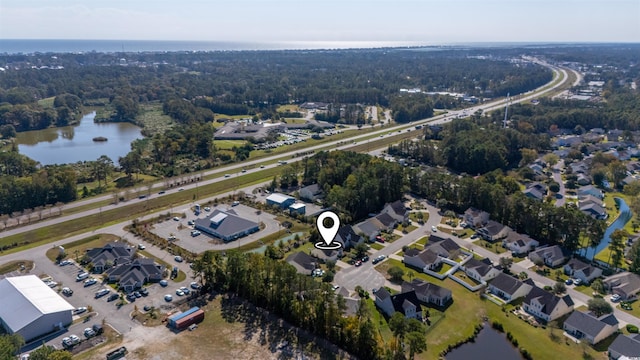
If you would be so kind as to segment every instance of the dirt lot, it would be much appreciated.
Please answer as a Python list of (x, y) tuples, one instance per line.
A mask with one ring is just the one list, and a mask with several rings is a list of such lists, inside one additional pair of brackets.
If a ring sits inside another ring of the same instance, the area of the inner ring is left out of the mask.
[(338, 354), (339, 350), (334, 347), (330, 350), (320, 347), (321, 340), (311, 338), (308, 334), (258, 310), (247, 304), (218, 296), (205, 306), (206, 314), (205, 320), (193, 331), (186, 330), (176, 334), (163, 326), (152, 327), (138, 326), (128, 333), (121, 343), (111, 344), (89, 356), (80, 358), (102, 360), (108, 352), (121, 346), (128, 348), (127, 360), (213, 359), (348, 359), (344, 354)]

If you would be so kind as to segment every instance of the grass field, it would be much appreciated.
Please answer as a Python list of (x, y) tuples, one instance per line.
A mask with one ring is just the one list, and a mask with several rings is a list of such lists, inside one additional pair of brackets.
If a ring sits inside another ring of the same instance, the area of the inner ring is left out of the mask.
[(7, 273), (21, 269), (22, 266), (24, 266), (25, 270), (29, 270), (33, 268), (33, 261), (29, 260), (14, 260), (16, 261), (11, 261), (0, 266), (0, 275), (7, 274)]
[(140, 105), (140, 111), (135, 121), (144, 128), (145, 132), (151, 135), (165, 132), (167, 130), (175, 126), (175, 121), (169, 116), (165, 114), (162, 109), (162, 104), (159, 102), (153, 102)]
[(214, 145), (215, 145), (217, 149), (223, 149), (230, 150), (234, 147), (240, 147), (246, 144), (248, 142), (244, 140), (214, 140)]
[(44, 108), (53, 108), (54, 106), (55, 95), (54, 97), (50, 97), (42, 99), (37, 101), (38, 105), (42, 106)]

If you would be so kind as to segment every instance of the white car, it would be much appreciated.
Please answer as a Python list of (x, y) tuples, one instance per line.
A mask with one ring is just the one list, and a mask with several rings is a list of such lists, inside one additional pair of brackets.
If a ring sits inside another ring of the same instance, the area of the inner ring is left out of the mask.
[(180, 296), (184, 296), (185, 295), (184, 293), (181, 289), (177, 289), (179, 290), (176, 290), (176, 295)]
[(211, 208), (210, 207), (206, 207), (203, 209), (207, 212), (210, 212), (211, 210)]
[(436, 226), (432, 226), (431, 228), (432, 232), (437, 232), (437, 230)]
[(620, 295), (618, 294), (613, 294), (611, 297), (611, 301), (616, 302), (620, 300)]
[(77, 308), (74, 312), (76, 314), (81, 314), (87, 311), (87, 307), (81, 307)]
[(94, 278), (90, 278), (86, 280), (85, 279), (84, 286), (85, 287), (87, 287), (97, 283), (97, 280)]
[(182, 262), (183, 260), (184, 259), (180, 256), (175, 256), (174, 259), (176, 262)]
[(145, 250), (146, 246), (145, 248), (145, 245), (141, 244), (138, 244), (138, 249), (141, 250)]

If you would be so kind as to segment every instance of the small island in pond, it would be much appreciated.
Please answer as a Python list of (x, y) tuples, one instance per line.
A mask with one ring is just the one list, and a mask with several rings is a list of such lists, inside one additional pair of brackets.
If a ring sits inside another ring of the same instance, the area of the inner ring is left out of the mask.
[(95, 142), (103, 142), (108, 141), (108, 138), (100, 136), (96, 137), (94, 137), (93, 140)]

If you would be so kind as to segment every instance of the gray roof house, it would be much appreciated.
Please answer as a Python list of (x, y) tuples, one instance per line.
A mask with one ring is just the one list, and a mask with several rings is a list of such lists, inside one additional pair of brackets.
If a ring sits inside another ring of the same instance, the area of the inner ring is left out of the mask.
[(570, 296), (559, 297), (534, 285), (530, 291), (526, 296), (522, 304), (523, 309), (528, 313), (547, 322), (552, 321), (572, 311), (574, 304)]
[(288, 256), (285, 261), (296, 268), (297, 272), (304, 275), (311, 275), (317, 264), (316, 259), (309, 255), (303, 252), (299, 251)]
[(525, 189), (523, 192), (526, 197), (539, 201), (540, 201), (544, 200), (545, 194), (539, 190), (540, 189), (533, 187), (532, 187)]
[(632, 300), (637, 298), (640, 293), (640, 275), (628, 272), (622, 272), (606, 278), (603, 282), (608, 291), (614, 294), (618, 294), (621, 298), (621, 300)]
[(490, 213), (471, 207), (464, 212), (463, 218), (467, 224), (475, 228), (484, 226), (488, 222), (490, 217)]
[(231, 241), (258, 231), (259, 229), (259, 224), (250, 220), (240, 217), (232, 210), (223, 211), (218, 209), (213, 212), (208, 218), (195, 220), (195, 228), (199, 230), (221, 239), (225, 242)]
[(414, 279), (410, 282), (403, 282), (401, 289), (402, 293), (414, 291), (419, 301), (425, 304), (431, 304), (436, 306), (443, 307), (451, 301), (452, 297), (452, 293), (450, 290), (432, 283), (429, 283), (420, 279)]
[(556, 267), (561, 265), (565, 262), (568, 257), (567, 252), (557, 245), (553, 245), (539, 248), (529, 253), (528, 257), (531, 261), (535, 263), (539, 259), (546, 265), (550, 267)]
[(91, 263), (93, 267), (92, 271), (100, 273), (116, 265), (129, 263), (135, 253), (135, 249), (131, 247), (125, 242), (111, 242), (100, 248), (87, 249), (83, 262)]
[(592, 314), (578, 311), (574, 311), (565, 321), (563, 327), (565, 331), (578, 339), (583, 339), (593, 345), (613, 334), (618, 330), (618, 321), (613, 314), (607, 314), (600, 317), (599, 318)]
[(511, 276), (501, 272), (489, 283), (488, 290), (493, 294), (501, 298), (508, 303), (518, 298), (526, 296), (532, 288), (532, 285), (523, 282)]
[(386, 204), (381, 212), (387, 214), (393, 218), (399, 223), (401, 223), (408, 220), (409, 211), (405, 207), (402, 201), (399, 200), (394, 202)]
[(411, 318), (422, 319), (422, 311), (420, 303), (417, 297), (415, 291), (411, 291), (393, 295), (390, 295), (385, 288), (380, 288), (375, 294), (375, 303), (387, 316), (391, 317), (396, 312), (400, 312), (404, 314), (406, 318)]
[(484, 239), (488, 241), (493, 242), (506, 238), (511, 230), (508, 226), (502, 224), (490, 219), (484, 227), (478, 229), (477, 233)]
[(605, 208), (602, 206), (595, 203), (590, 202), (580, 206), (579, 209), (582, 212), (596, 219), (598, 219), (602, 220), (606, 219), (608, 215)]
[(589, 284), (594, 280), (602, 275), (602, 269), (596, 267), (592, 265), (586, 263), (576, 258), (572, 258), (564, 267), (564, 272), (568, 275), (581, 280), (585, 284)]
[(629, 359), (636, 358), (640, 356), (640, 334), (630, 335), (621, 335), (623, 334), (617, 336), (615, 340), (611, 344), (608, 349), (608, 353), (609, 359), (616, 360)]
[(359, 243), (363, 242), (365, 240), (361, 236), (357, 235), (352, 226), (350, 225), (342, 225), (339, 229), (334, 240), (342, 244), (345, 249), (353, 247)]
[(312, 202), (318, 199), (322, 196), (322, 190), (319, 186), (318, 184), (313, 184), (304, 187), (299, 190), (299, 194), (300, 198), (307, 201)]
[(578, 196), (588, 195), (592, 195), (603, 200), (604, 196), (603, 192), (592, 185), (586, 185), (588, 186), (583, 186), (579, 188), (577, 192)]
[(474, 258), (470, 258), (462, 267), (464, 270), (466, 275), (475, 280), (479, 282), (488, 281), (496, 277), (501, 271), (494, 267), (490, 259), (486, 258), (481, 260), (478, 260)]
[(513, 255), (519, 255), (526, 254), (530, 251), (534, 250), (539, 244), (538, 241), (526, 235), (517, 233), (514, 231), (510, 231), (506, 238), (502, 240), (502, 245), (506, 248), (511, 251)]
[(462, 248), (455, 242), (449, 238), (442, 238), (435, 235), (430, 235), (429, 240), (425, 248), (430, 250), (442, 257), (447, 258), (452, 258), (455, 252), (459, 251)]
[(428, 249), (421, 251), (411, 248), (405, 251), (403, 261), (407, 265), (419, 269), (422, 271), (435, 269), (440, 264), (442, 260), (440, 256), (436, 253)]

